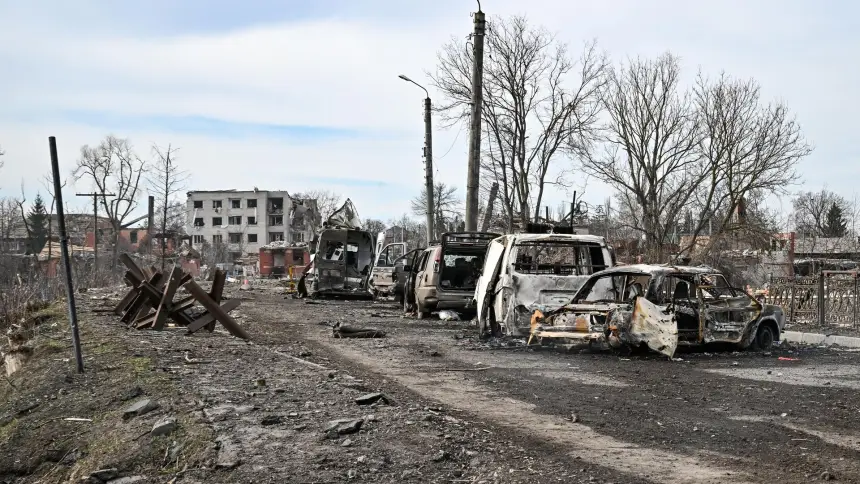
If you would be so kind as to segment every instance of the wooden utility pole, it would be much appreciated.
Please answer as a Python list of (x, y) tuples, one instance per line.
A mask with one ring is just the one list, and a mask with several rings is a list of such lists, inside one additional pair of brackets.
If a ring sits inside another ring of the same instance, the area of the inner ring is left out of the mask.
[(425, 165), (426, 225), (427, 243), (430, 244), (434, 238), (434, 221), (435, 207), (432, 150), (432, 135), (431, 114), (432, 106), (428, 91), (425, 87), (406, 76), (402, 74), (397, 77), (413, 84), (424, 90), (426, 96), (424, 102), (425, 145), (424, 149)]
[(482, 224), (480, 230), (485, 232), (487, 231), (492, 220), (494, 206), (498, 193), (499, 186), (497, 182), (494, 182), (491, 187), (484, 215)]
[(428, 245), (435, 239), (435, 225), (434, 221), (435, 207), (434, 190), (433, 167), (432, 151), (431, 100), (428, 94), (424, 101), (425, 141), (425, 147), (424, 151), (425, 159), (425, 184), (427, 212), (426, 217)]
[(480, 173), (480, 156), (482, 111), (483, 59), (485, 27), (485, 16), (478, 1), (478, 11), (474, 13), (473, 53), (471, 118), (466, 190), (466, 231), (476, 231), (478, 222), (478, 209)]
[(98, 217), (98, 198), (100, 197), (104, 198), (117, 196), (115, 194), (95, 193), (76, 193), (76, 196), (93, 197), (94, 222), (93, 233), (94, 237), (93, 244), (94, 263), (93, 267), (94, 271), (93, 277), (95, 282), (95, 278), (98, 272), (98, 234), (99, 230)]
[[(153, 233), (154, 217), (155, 197), (151, 195), (148, 198), (148, 215), (147, 219), (148, 221), (147, 229), (148, 237), (148, 244), (149, 254), (152, 255), (152, 243)], [(162, 245), (162, 270), (164, 270), (164, 259), (163, 255), (164, 251)], [(165, 203), (165, 207), (168, 205)], [(164, 217), (166, 218), (166, 212)], [(164, 235), (162, 232), (162, 238)]]

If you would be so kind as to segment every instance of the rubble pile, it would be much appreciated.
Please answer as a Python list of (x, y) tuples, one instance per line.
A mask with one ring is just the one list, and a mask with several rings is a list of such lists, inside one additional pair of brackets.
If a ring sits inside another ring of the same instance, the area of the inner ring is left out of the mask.
[[(241, 302), (237, 299), (230, 299), (222, 303), (223, 292), (227, 277), (226, 272), (217, 268), (213, 274), (212, 286), (208, 293), (189, 275), (176, 265), (166, 275), (153, 267), (141, 269), (126, 253), (119, 257), (128, 270), (125, 275), (125, 282), (131, 288), (112, 311), (120, 317), (121, 322), (137, 329), (163, 330), (168, 320), (186, 328), (189, 334), (205, 328), (209, 331), (214, 331), (216, 322), (221, 323), (232, 335), (246, 340), (250, 339), (248, 334), (228, 313), (238, 307)], [(177, 299), (176, 294), (179, 287), (184, 287), (190, 296)], [(202, 307), (204, 312), (197, 314), (191, 313), (197, 303)]]

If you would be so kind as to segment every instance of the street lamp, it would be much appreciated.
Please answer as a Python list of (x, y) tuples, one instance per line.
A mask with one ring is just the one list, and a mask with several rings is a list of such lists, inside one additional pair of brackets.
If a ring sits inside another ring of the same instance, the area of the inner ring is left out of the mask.
[(401, 73), (398, 77), (419, 87), (425, 92), (424, 109), (425, 139), (425, 146), (424, 150), (425, 162), (425, 174), (426, 208), (427, 210), (426, 219), (427, 238), (428, 244), (434, 239), (434, 190), (432, 164), (432, 140), (431, 117), (431, 101), (429, 93), (425, 87)]

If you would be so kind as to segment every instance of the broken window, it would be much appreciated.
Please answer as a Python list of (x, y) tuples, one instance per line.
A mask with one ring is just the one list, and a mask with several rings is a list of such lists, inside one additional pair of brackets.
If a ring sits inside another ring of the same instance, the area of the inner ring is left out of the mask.
[(204, 236), (202, 235), (193, 235), (193, 243), (196, 244), (203, 244), (204, 242)]
[(572, 275), (589, 275), (606, 268), (602, 247), (596, 244), (586, 244), (579, 242), (555, 241), (524, 241), (517, 244), (516, 259), (514, 263), (514, 271), (523, 274)]
[(283, 198), (268, 198), (268, 211), (271, 213), (282, 213), (284, 205)]
[(590, 279), (584, 284), (577, 297), (575, 302), (632, 302), (636, 297), (646, 296), (650, 282), (650, 274), (611, 274)]
[(282, 232), (269, 232), (268, 237), (268, 242), (284, 241), (284, 233)]
[(200, 218), (195, 218), (194, 221), (194, 226), (196, 227), (200, 227), (204, 226), (204, 220), (201, 216)]
[(242, 223), (242, 217), (240, 216), (232, 216), (228, 217), (228, 224), (231, 225), (241, 225)]
[(482, 269), (486, 251), (485, 246), (473, 247), (458, 247), (454, 248), (446, 247), (443, 255), (441, 258), (441, 276), (439, 280), (440, 287), (447, 289), (453, 289), (470, 290), (475, 288)]
[(241, 199), (230, 199), (230, 205), (232, 209), (240, 209), (241, 207)]
[(136, 231), (131, 231), (129, 234), (129, 242), (133, 244), (139, 243), (138, 242), (138, 232)]
[(221, 244), (223, 241), (223, 237), (221, 234), (217, 234), (212, 236), (213, 244)]
[(247, 199), (246, 202), (246, 207), (249, 208), (256, 208), (257, 206), (257, 199)]
[(212, 206), (214, 209), (218, 209), (222, 208), (222, 200), (213, 200), (212, 202)]
[(257, 225), (257, 222), (256, 217), (252, 216), (248, 216), (250, 217), (247, 217), (247, 224), (250, 225)]
[(706, 300), (720, 299), (738, 297), (737, 293), (727, 282), (724, 276), (719, 274), (701, 276), (702, 297)]
[(304, 263), (304, 252), (300, 250), (293, 250), (292, 253), (292, 262), (295, 263)]
[(248, 242), (250, 243), (254, 243), (258, 242), (258, 235), (254, 233), (249, 233), (248, 236)]
[(233, 244), (243, 243), (242, 242), (242, 233), (229, 233), (229, 242)]
[(304, 215), (300, 214), (296, 215), (294, 215), (292, 224), (297, 227), (303, 227), (304, 225)]
[(297, 243), (301, 243), (305, 241), (304, 238), (304, 233), (300, 232), (295, 232), (291, 234), (292, 242)]
[(193, 208), (198, 209), (202, 209), (203, 207), (203, 201), (201, 200), (197, 200), (193, 201)]
[(279, 226), (283, 225), (283, 216), (281, 215), (274, 215), (269, 217), (269, 225), (272, 226)]
[(222, 217), (214, 217), (213, 216), (212, 221), (213, 226), (221, 226), (222, 224)]

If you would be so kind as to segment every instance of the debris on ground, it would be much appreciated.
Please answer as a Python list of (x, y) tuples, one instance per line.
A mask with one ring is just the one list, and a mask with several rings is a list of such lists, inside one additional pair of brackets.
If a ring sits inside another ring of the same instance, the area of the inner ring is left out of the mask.
[[(127, 268), (124, 280), (131, 288), (113, 309), (123, 323), (136, 329), (146, 329), (163, 330), (168, 320), (172, 320), (174, 324), (186, 327), (188, 333), (193, 333), (205, 328), (210, 332), (214, 331), (216, 322), (221, 323), (228, 332), (237, 337), (247, 340), (251, 337), (228, 313), (240, 305), (239, 299), (230, 299), (222, 303), (224, 287), (227, 280), (226, 272), (216, 268), (211, 290), (207, 293), (191, 276), (175, 265), (167, 276), (153, 267), (141, 269), (128, 254), (123, 254), (118, 258)], [(190, 295), (179, 299), (175, 299), (179, 287), (183, 287)], [(201, 314), (192, 315), (191, 311), (194, 307), (197, 302), (205, 309)]]
[(384, 394), (380, 393), (369, 393), (361, 396), (355, 399), (355, 403), (359, 405), (371, 405), (379, 401), (389, 405), (389, 400)]
[(387, 335), (383, 331), (371, 328), (362, 328), (343, 325), (342, 326), (338, 321), (333, 328), (333, 336), (336, 338), (383, 338)]
[(439, 320), (446, 321), (461, 321), (460, 315), (456, 312), (452, 310), (443, 310), (438, 312)]

